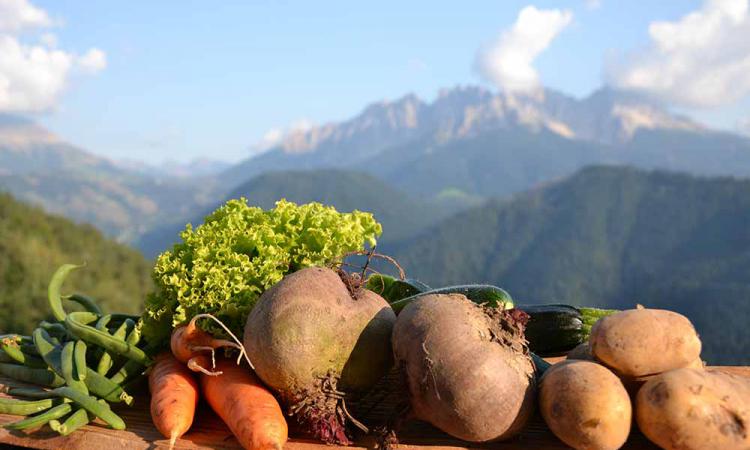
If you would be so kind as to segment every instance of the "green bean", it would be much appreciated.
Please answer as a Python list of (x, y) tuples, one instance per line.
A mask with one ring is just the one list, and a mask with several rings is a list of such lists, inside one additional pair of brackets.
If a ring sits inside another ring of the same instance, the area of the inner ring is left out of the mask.
[(151, 361), (145, 353), (135, 345), (131, 345), (123, 340), (115, 338), (107, 333), (85, 324), (96, 320), (96, 314), (85, 312), (75, 312), (68, 315), (65, 320), (66, 326), (77, 338), (102, 347), (110, 353), (118, 354), (137, 361), (145, 365), (149, 365)]
[(40, 356), (37, 349), (36, 348), (33, 343), (23, 343), (23, 342), (19, 345), (19, 349), (23, 352), (28, 355), (35, 356)]
[[(84, 383), (90, 392), (111, 402), (118, 402), (123, 401), (127, 404), (132, 404), (132, 398), (119, 386), (90, 368), (86, 367), (86, 374)], [(34, 333), (35, 338), (39, 343), (45, 361), (55, 373), (62, 376), (61, 351), (58, 347), (53, 346), (50, 342), (45, 339), (46, 332), (41, 329), (37, 329)]]
[(131, 360), (127, 360), (117, 373), (110, 378), (110, 381), (119, 385), (129, 379), (133, 376), (142, 373), (144, 366), (138, 362)]
[(55, 372), (59, 376), (63, 377), (61, 363), (61, 351), (59, 347), (51, 342), (51, 339), (48, 333), (42, 328), (36, 328), (32, 334), (36, 348), (42, 358), (51, 370)]
[(20, 388), (22, 387), (14, 388), (8, 388), (8, 394), (13, 396), (22, 397), (40, 400), (42, 399), (55, 398), (56, 396), (49, 391), (44, 389), (38, 388)]
[(18, 430), (40, 426), (45, 424), (51, 420), (60, 418), (71, 412), (72, 406), (68, 403), (63, 403), (35, 416), (31, 416), (20, 421), (4, 425), (5, 428)]
[(0, 363), (0, 375), (15, 379), (16, 380), (49, 387), (57, 387), (65, 384), (64, 380), (52, 371), (48, 369), (36, 369), (13, 364)]
[(79, 293), (75, 293), (67, 297), (68, 300), (75, 302), (83, 306), (86, 311), (94, 313), (102, 316), (103, 312), (96, 302), (91, 298)]
[(141, 336), (141, 327), (140, 327), (136, 324), (128, 335), (125, 340), (128, 344), (132, 345), (136, 345), (140, 342)]
[(0, 413), (25, 416), (49, 409), (55, 405), (60, 403), (59, 399), (52, 399), (52, 398), (33, 400), (24, 400), (5, 398), (0, 398)]
[(68, 417), (62, 424), (58, 421), (53, 419), (49, 422), (50, 428), (57, 432), (62, 436), (66, 436), (90, 422), (89, 413), (83, 408), (79, 408)]
[(95, 327), (98, 330), (102, 331), (106, 331), (107, 329), (107, 324), (111, 321), (112, 317), (110, 313), (106, 315), (102, 316), (97, 320)]
[(91, 393), (112, 403), (123, 402), (128, 405), (132, 404), (133, 400), (132, 396), (128, 395), (120, 385), (101, 375), (95, 371), (87, 367), (85, 383)]
[(42, 359), (23, 353), (19, 347), (15, 345), (6, 343), (0, 343), (0, 349), (14, 361), (31, 368), (46, 369), (47, 365)]
[(76, 269), (83, 267), (84, 265), (64, 264), (55, 271), (48, 286), (48, 301), (54, 317), (60, 322), (64, 321), (67, 315), (62, 305), (62, 298), (61, 293), (62, 285), (65, 279), (70, 272)]
[[(136, 323), (132, 330), (128, 335), (125, 340), (128, 344), (133, 345), (138, 345), (142, 337), (141, 332), (141, 327)], [(126, 359), (123, 361), (124, 358), (120, 357), (115, 365), (121, 367), (129, 361)], [(138, 365), (139, 368), (142, 367), (139, 363)]]
[(67, 330), (62, 323), (52, 323), (45, 321), (41, 321), (38, 326), (38, 327), (42, 328), (46, 331), (52, 336), (64, 338), (68, 335)]
[[(109, 353), (105, 352), (100, 359), (97, 368), (97, 372), (102, 375), (106, 375), (112, 366), (112, 357)], [(126, 336), (128, 325), (128, 321), (131, 319), (127, 319), (115, 332), (112, 336), (117, 339), (124, 340)]]
[(86, 370), (87, 366), (86, 361), (86, 355), (87, 347), (85, 342), (81, 340), (77, 340), (75, 343), (74, 352), (74, 356), (76, 372), (76, 376), (79, 381), (84, 381), (86, 377)]
[(127, 319), (130, 319), (136, 322), (140, 320), (140, 316), (136, 315), (127, 314), (119, 313), (113, 313), (112, 315), (111, 313), (112, 321), (114, 322), (118, 322), (123, 321)]
[(78, 405), (84, 408), (93, 415), (100, 418), (114, 429), (119, 430), (125, 429), (125, 424), (123, 420), (111, 410), (108, 405), (99, 403), (96, 398), (82, 393), (79, 391), (69, 387), (61, 387), (55, 389), (53, 392), (60, 396), (71, 400)]
[(75, 367), (74, 356), (74, 352), (75, 342), (69, 341), (64, 346), (61, 353), (61, 368), (63, 377), (65, 380), (67, 385), (88, 395), (89, 391), (85, 383), (74, 378)]

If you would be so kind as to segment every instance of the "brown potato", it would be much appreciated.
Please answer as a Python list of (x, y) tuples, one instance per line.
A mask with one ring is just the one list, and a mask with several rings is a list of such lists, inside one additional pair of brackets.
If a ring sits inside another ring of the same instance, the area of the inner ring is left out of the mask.
[(579, 450), (613, 450), (621, 447), (627, 439), (631, 429), (632, 411), (631, 401), (619, 378), (604, 366), (590, 361), (571, 360), (553, 365), (542, 377), (540, 388), (540, 410), (545, 421), (555, 435), (569, 446)]
[(690, 365), (700, 356), (701, 342), (692, 324), (685, 316), (671, 311), (655, 309), (633, 309), (619, 312), (601, 319), (593, 326), (590, 338), (591, 349), (595, 358), (621, 375), (627, 377), (638, 377), (655, 374)]
[(595, 361), (595, 360), (591, 352), (590, 346), (588, 342), (585, 342), (580, 344), (567, 353), (567, 360), (578, 360)]
[(750, 434), (748, 430), (750, 423), (750, 379), (725, 373), (693, 368), (683, 368), (661, 374), (650, 379), (640, 390), (636, 399), (636, 419), (639, 427), (643, 434), (656, 444), (665, 449), (684, 450), (717, 449), (728, 450), (750, 449)]

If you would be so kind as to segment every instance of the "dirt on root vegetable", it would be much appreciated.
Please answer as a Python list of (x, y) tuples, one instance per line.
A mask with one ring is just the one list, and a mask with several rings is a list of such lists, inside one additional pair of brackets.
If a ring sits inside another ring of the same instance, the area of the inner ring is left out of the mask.
[(508, 311), (478, 306), (460, 294), (436, 294), (425, 296), (408, 305), (399, 315), (393, 333), (393, 344), (396, 364), (403, 368), (410, 393), (412, 410), (417, 417), (460, 439), (473, 442), (485, 442), (505, 439), (519, 432), (530, 417), (534, 407), (535, 391), (534, 367), (523, 335), (522, 326)]
[(345, 403), (372, 387), (392, 366), (391, 332), (397, 317), (383, 298), (348, 279), (346, 274), (327, 268), (316, 267), (304, 269), (289, 275), (264, 293), (248, 317), (245, 328), (244, 345), (259, 377), (279, 394), (291, 413), (307, 431), (326, 442), (345, 444), (351, 443), (346, 431), (346, 425), (351, 419)]

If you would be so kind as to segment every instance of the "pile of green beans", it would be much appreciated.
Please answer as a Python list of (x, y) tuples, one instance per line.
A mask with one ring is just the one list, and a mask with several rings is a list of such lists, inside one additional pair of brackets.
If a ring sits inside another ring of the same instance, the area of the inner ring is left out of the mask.
[[(141, 377), (151, 361), (148, 355), (149, 349), (141, 339), (140, 317), (124, 314), (105, 314), (93, 299), (80, 294), (65, 296), (61, 294), (62, 285), (69, 273), (82, 266), (66, 264), (57, 269), (48, 285), (48, 301), (54, 321), (42, 321), (30, 336), (12, 334), (0, 336), (0, 376), (40, 386), (36, 388), (9, 388), (8, 393), (14, 398), (0, 398), (0, 413), (25, 416), (22, 420), (5, 425), (7, 429), (19, 430), (47, 425), (61, 435), (67, 435), (98, 417), (113, 429), (125, 429), (125, 423), (111, 408), (109, 404), (123, 402), (130, 405), (133, 399), (123, 388)], [(85, 311), (67, 313), (62, 300), (72, 301), (82, 306)]]

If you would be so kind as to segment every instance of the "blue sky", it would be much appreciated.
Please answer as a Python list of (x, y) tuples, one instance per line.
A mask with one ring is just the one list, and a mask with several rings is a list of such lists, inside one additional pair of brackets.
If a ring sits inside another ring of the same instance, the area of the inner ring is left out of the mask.
[[(55, 47), (76, 56), (80, 70), (70, 69), (63, 90), (48, 104), (22, 112), (36, 117), (66, 140), (101, 155), (158, 162), (166, 159), (187, 160), (203, 156), (234, 161), (247, 156), (266, 131), (304, 119), (319, 123), (351, 117), (372, 101), (397, 98), (412, 91), (429, 101), (440, 88), (479, 83), (494, 87), (477, 73), (475, 60), (479, 47), (491, 43), (512, 26), (528, 1), (423, 2), (381, 1), (365, 5), (360, 2), (241, 2), (137, 1), (122, 2), (38, 1), (29, 3), (48, 14), (50, 22), (14, 33), (19, 42), (35, 42), (41, 33), (54, 34)], [(532, 62), (545, 86), (583, 97), (602, 85), (607, 67), (649, 46), (649, 24), (657, 20), (674, 21), (705, 6), (702, 1), (637, 2), (608, 0), (560, 2), (541, 1), (532, 3), (540, 10), (560, 10), (570, 14), (570, 21)], [(715, 106), (674, 105), (714, 125), (729, 128), (750, 114), (748, 95)], [(106, 53), (106, 68), (95, 62), (92, 47)]]

